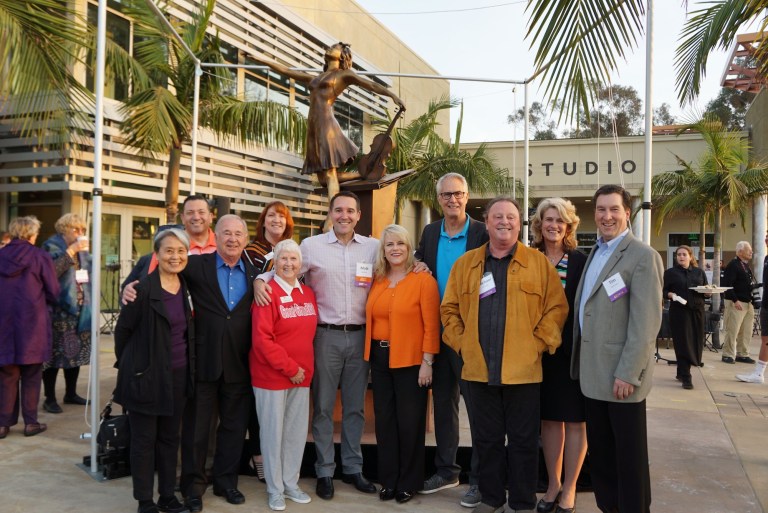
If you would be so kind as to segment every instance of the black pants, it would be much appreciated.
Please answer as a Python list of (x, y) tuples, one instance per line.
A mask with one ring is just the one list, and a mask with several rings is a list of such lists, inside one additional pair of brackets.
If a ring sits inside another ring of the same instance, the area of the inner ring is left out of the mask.
[(222, 378), (214, 382), (195, 382), (195, 399), (187, 407), (184, 412), (182, 436), (182, 471), (180, 487), (184, 497), (201, 497), (206, 489), (205, 465), (213, 415), (218, 415), (219, 423), (216, 433), (216, 444), (213, 466), (213, 487), (218, 490), (237, 488), (239, 467), (249, 412), (249, 403), (252, 398), (252, 388), (248, 382), (236, 383), (227, 383)]
[(586, 419), (591, 475), (597, 506), (603, 513), (650, 513), (651, 494), (647, 442), (646, 405), (645, 401), (637, 403), (626, 403), (602, 401), (586, 398)]
[(371, 373), (375, 418), (375, 424), (378, 454), (378, 478), (383, 487), (401, 491), (417, 491), (422, 489), (424, 480), (425, 439), (427, 397), (427, 388), (418, 385), (419, 365), (393, 369), (389, 367), (389, 349), (380, 347), (374, 343), (371, 348)]
[[(59, 368), (48, 368), (43, 371), (43, 376), (44, 394), (47, 401), (56, 401), (56, 384)], [(80, 367), (72, 367), (74, 368), (64, 369), (65, 387), (65, 398), (73, 398), (77, 395), (76, 390), (76, 385), (79, 377)]]
[(479, 488), (484, 504), (497, 508), (505, 504), (505, 485), (508, 491), (508, 504), (512, 509), (531, 510), (536, 507), (536, 486), (538, 471), (538, 438), (540, 419), (540, 387), (539, 383), (514, 385), (493, 386), (483, 383), (469, 381), (469, 391), (474, 408), (475, 420), (474, 447), (479, 457)]
[(140, 501), (153, 499), (153, 485), (155, 468), (158, 474), (158, 492), (161, 497), (168, 497), (174, 495), (180, 426), (186, 400), (185, 396), (187, 371), (185, 367), (173, 370), (173, 407), (172, 414), (167, 416), (147, 415), (134, 411), (130, 411), (131, 439), (130, 456), (134, 498)]

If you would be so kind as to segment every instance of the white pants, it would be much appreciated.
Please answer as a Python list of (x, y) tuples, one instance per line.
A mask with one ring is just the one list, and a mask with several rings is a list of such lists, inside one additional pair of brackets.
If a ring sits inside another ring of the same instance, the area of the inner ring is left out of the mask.
[(260, 429), (260, 442), (264, 465), (264, 470), (268, 493), (274, 494), (297, 489), (301, 464), (307, 437), (309, 417), (309, 387), (300, 387), (283, 390), (271, 390), (253, 387)]

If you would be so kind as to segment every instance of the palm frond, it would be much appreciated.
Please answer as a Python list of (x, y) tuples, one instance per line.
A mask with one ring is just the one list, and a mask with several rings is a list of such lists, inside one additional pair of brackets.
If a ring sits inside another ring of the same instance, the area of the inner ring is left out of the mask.
[(156, 86), (133, 95), (121, 108), (126, 120), (122, 123), (122, 129), (126, 134), (126, 144), (150, 152), (167, 152), (174, 146), (179, 147), (188, 134), (188, 130), (191, 125), (191, 112), (169, 91), (162, 87)]

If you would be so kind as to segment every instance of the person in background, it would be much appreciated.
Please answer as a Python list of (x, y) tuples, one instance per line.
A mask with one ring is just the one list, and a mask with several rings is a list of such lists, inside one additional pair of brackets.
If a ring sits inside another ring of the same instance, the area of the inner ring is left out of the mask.
[[(256, 223), (256, 235), (250, 243), (245, 247), (245, 255), (253, 265), (258, 275), (272, 269), (274, 260), (274, 248), (279, 242), (293, 237), (294, 222), (288, 209), (281, 201), (274, 201), (265, 206)], [(258, 416), (256, 410), (255, 397), (252, 401), (247, 433), (248, 437), (244, 443), (241, 461), (241, 473), (246, 473), (257, 476), (260, 481), (265, 482), (262, 453), (260, 444)]]
[(299, 474), (306, 440), (309, 418), (309, 389), (314, 370), (314, 354), (313, 341), (317, 325), (317, 305), (313, 291), (306, 285), (302, 285), (298, 279), (302, 261), (301, 250), (295, 241), (288, 239), (275, 244), (273, 257), (275, 277), (270, 281), (272, 300), (267, 306), (254, 306), (252, 313), (252, 347), (250, 353), (251, 379), (257, 412), (261, 420), (260, 437), (263, 442), (263, 456), (269, 508), (276, 511), (285, 510), (285, 499), (302, 504), (309, 503), (312, 498), (298, 487)]
[(378, 456), (378, 477), (382, 487), (378, 496), (384, 501), (394, 499), (400, 503), (408, 502), (423, 485), (425, 450), (425, 437), (428, 387), (432, 384), (434, 355), (440, 350), (439, 295), (436, 280), (428, 273), (414, 273), (413, 247), (406, 229), (394, 224), (384, 228), (374, 270), (374, 280), (366, 307), (365, 360), (370, 361)]
[(0, 232), (0, 249), (4, 248), (12, 239), (11, 235), (9, 232), (3, 231), (4, 232)]
[(46, 424), (38, 423), (38, 406), (43, 363), (49, 359), (51, 354), (52, 328), (48, 307), (58, 303), (59, 285), (51, 258), (46, 251), (34, 246), (41, 224), (34, 216), (14, 218), (9, 227), (12, 239), (0, 253), (0, 322), (0, 439), (6, 438), (11, 427), (17, 424), (20, 409), (25, 423), (24, 436), (33, 436), (47, 430)]
[(577, 250), (576, 233), (580, 220), (572, 203), (562, 198), (549, 198), (541, 201), (532, 220), (533, 246), (543, 252), (558, 273), (569, 305), (569, 312), (561, 336), (562, 344), (554, 354), (544, 353), (542, 359), (543, 379), (541, 387), (541, 440), (548, 477), (548, 489), (537, 505), (536, 510), (540, 513), (549, 513), (557, 509), (557, 513), (572, 513), (575, 507), (576, 485), (587, 450), (584, 397), (581, 392), (578, 381), (570, 378), (570, 365), (573, 341), (573, 315), (575, 294), (586, 263), (586, 256)]
[(91, 351), (91, 303), (90, 288), (91, 258), (84, 220), (79, 215), (70, 213), (64, 215), (55, 222), (55, 229), (57, 233), (43, 243), (42, 248), (48, 252), (53, 260), (60, 286), (59, 300), (54, 308), (52, 317), (53, 329), (53, 349), (51, 359), (44, 364), (43, 379), (45, 400), (42, 407), (49, 413), (57, 414), (63, 411), (56, 398), (56, 382), (59, 369), (64, 369), (65, 391), (63, 400), (65, 404), (86, 405), (86, 399), (77, 394), (76, 388), (81, 366), (89, 364)]
[[(761, 300), (762, 298), (762, 305), (760, 309), (761, 343), (757, 362), (755, 363), (755, 367), (751, 373), (738, 374), (736, 377), (739, 381), (760, 384), (764, 383), (764, 375), (768, 361), (768, 305), (768, 266), (768, 255), (765, 256), (763, 264), (763, 282)], [(768, 246), (768, 232), (765, 237), (765, 242)]]
[(676, 379), (681, 381), (683, 389), (693, 389), (692, 379), (690, 370), (691, 366), (697, 367), (701, 365), (704, 340), (705, 319), (704, 304), (704, 295), (690, 289), (694, 287), (708, 285), (706, 274), (698, 266), (691, 247), (682, 244), (675, 251), (675, 261), (672, 267), (665, 271), (663, 281), (663, 297), (670, 300), (669, 317), (677, 365), (677, 372)]
[(723, 321), (725, 334), (725, 339), (723, 343), (722, 362), (727, 364), (742, 363), (754, 364), (755, 360), (749, 356), (749, 346), (752, 336), (754, 317), (754, 308), (752, 304), (752, 292), (756, 284), (750, 265), (753, 252), (750, 244), (746, 241), (739, 241), (736, 245), (736, 255), (725, 268), (721, 282), (722, 287), (732, 287), (723, 294), (725, 298), (724, 317)]
[[(187, 399), (193, 395), (195, 362), (193, 303), (185, 282), (180, 274), (188, 262), (189, 238), (185, 232), (177, 228), (159, 231), (154, 240), (154, 252), (158, 263), (157, 270), (144, 278), (134, 287), (137, 293), (136, 300), (124, 306), (118, 319), (114, 334), (118, 373), (114, 399), (130, 412), (131, 431), (130, 458), (134, 497), (138, 502), (138, 513), (180, 513), (188, 510), (175, 495), (175, 485), (181, 421)], [(153, 501), (153, 487), (155, 468), (158, 475), (158, 502)]]

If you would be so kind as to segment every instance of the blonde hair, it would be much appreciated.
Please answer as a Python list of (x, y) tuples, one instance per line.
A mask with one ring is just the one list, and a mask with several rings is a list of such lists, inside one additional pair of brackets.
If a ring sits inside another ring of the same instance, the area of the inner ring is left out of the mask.
[(386, 277), (390, 267), (385, 255), (385, 240), (389, 235), (398, 241), (402, 241), (406, 243), (407, 247), (406, 272), (410, 272), (413, 268), (415, 261), (412, 242), (408, 231), (402, 226), (395, 224), (390, 224), (384, 228), (381, 235), (379, 248), (377, 255), (374, 269), (375, 277), (380, 279)]
[(57, 233), (63, 236), (68, 230), (78, 228), (84, 230), (86, 229), (86, 225), (82, 218), (77, 214), (69, 213), (60, 217), (56, 222), (54, 226)]
[(35, 237), (39, 233), (41, 222), (34, 216), (17, 217), (11, 221), (9, 227), (9, 232), (12, 237), (29, 241)]
[(565, 251), (571, 251), (576, 249), (578, 245), (576, 237), (576, 231), (580, 223), (580, 219), (576, 213), (575, 207), (571, 201), (558, 197), (543, 199), (537, 207), (536, 212), (531, 221), (531, 228), (533, 236), (533, 246), (538, 249), (544, 249), (544, 243), (542, 233), (542, 219), (545, 212), (551, 208), (555, 208), (560, 216), (566, 224), (566, 232), (563, 242)]

